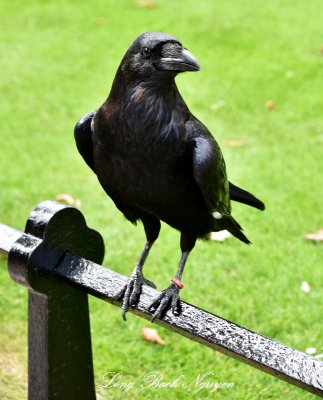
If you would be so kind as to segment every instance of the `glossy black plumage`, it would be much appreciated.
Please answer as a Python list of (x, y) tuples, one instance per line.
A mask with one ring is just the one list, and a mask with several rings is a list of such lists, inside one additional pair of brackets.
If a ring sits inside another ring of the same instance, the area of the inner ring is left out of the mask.
[[(147, 238), (146, 245), (128, 284), (121, 293), (124, 297), (123, 317), (130, 305), (138, 301), (141, 283), (150, 284), (142, 275), (142, 267), (152, 245), (158, 236), (161, 220), (181, 232), (181, 243), (182, 257), (176, 276), (180, 280), (189, 253), (194, 246), (197, 238), (207, 238), (211, 232), (226, 229), (243, 242), (249, 243), (240, 226), (231, 215), (230, 198), (263, 210), (264, 204), (249, 193), (228, 182), (224, 159), (219, 146), (206, 127), (192, 115), (177, 88), (174, 78), (179, 72), (199, 70), (198, 61), (181, 44), (178, 40), (169, 35), (157, 32), (148, 32), (138, 37), (126, 53), (118, 69), (108, 98), (98, 110), (86, 115), (75, 127), (75, 137), (78, 149), (87, 164), (96, 174), (103, 188), (126, 218), (134, 224), (138, 219), (143, 222)], [(155, 305), (154, 319), (170, 304), (175, 312), (178, 304), (178, 286), (172, 282)]]

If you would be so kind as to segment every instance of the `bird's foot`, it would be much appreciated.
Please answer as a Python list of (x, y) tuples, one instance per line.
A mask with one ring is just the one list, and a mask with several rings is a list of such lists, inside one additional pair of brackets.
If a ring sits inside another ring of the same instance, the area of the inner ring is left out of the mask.
[(146, 285), (151, 287), (156, 288), (155, 284), (144, 277), (141, 271), (135, 269), (132, 273), (128, 281), (121, 290), (116, 296), (116, 299), (120, 299), (123, 298), (122, 313), (122, 317), (126, 322), (126, 313), (130, 307), (134, 307), (137, 305), (142, 289), (142, 285)]
[(153, 318), (152, 316), (151, 322), (155, 322), (155, 319), (160, 318), (162, 314), (171, 308), (174, 315), (177, 316), (181, 314), (182, 310), (180, 305), (180, 301), (179, 294), (180, 286), (174, 282), (172, 282), (167, 289), (163, 290), (153, 303), (149, 306), (149, 311), (153, 313)]

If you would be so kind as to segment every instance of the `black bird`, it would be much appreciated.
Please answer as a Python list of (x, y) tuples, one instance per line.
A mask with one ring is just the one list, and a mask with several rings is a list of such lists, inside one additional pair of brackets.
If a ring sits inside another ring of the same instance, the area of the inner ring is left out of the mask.
[(115, 76), (109, 96), (100, 108), (84, 116), (77, 124), (74, 131), (77, 148), (87, 164), (96, 174), (101, 185), (127, 219), (134, 224), (141, 219), (145, 230), (147, 241), (128, 282), (119, 294), (119, 298), (123, 297), (122, 315), (124, 319), (129, 306), (133, 306), (138, 302), (142, 284), (156, 286), (144, 277), (142, 271), (144, 263), (152, 246), (159, 234), (161, 220), (180, 231), (180, 245), (182, 253), (177, 272), (167, 289), (163, 291), (150, 308), (153, 313), (152, 321), (160, 316), (170, 306), (174, 314), (180, 314), (179, 291), (183, 286), (181, 279), (186, 261), (198, 238), (207, 238), (211, 232), (226, 230), (246, 244), (250, 243), (239, 224), (231, 215), (230, 199), (264, 210), (264, 203), (246, 191), (228, 182), (225, 162), (219, 146), (206, 127), (192, 114), (181, 96), (175, 83), (176, 74), (186, 71), (198, 71), (200, 67), (196, 58), (175, 38), (162, 32), (146, 32), (137, 37), (124, 56)]

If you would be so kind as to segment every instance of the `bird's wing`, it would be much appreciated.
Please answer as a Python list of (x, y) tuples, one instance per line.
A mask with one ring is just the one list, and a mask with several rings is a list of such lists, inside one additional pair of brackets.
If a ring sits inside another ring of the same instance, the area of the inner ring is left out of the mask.
[(82, 156), (88, 166), (95, 172), (94, 161), (93, 156), (92, 133), (92, 120), (96, 112), (96, 109), (81, 118), (77, 123), (74, 129), (74, 135), (77, 148), (79, 152)]
[(256, 208), (260, 210), (264, 210), (265, 208), (265, 204), (260, 200), (250, 193), (243, 189), (229, 182), (229, 187), (230, 199), (238, 202), (243, 203)]
[(224, 159), (220, 147), (208, 130), (201, 122), (196, 119), (187, 121), (186, 126), (189, 152), (192, 160), (193, 175), (196, 182), (201, 191), (209, 212), (212, 213), (216, 212), (222, 215), (230, 215), (231, 209), (230, 204), (229, 185), (226, 173), (226, 168)]

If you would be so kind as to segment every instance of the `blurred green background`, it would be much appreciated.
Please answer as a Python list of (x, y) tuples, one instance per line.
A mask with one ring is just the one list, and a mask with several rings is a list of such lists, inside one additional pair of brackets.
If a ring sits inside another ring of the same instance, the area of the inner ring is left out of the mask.
[[(117, 0), (77, 1), (1, 0), (0, 5), (0, 89), (1, 93), (0, 118), (0, 221), (22, 230), (29, 212), (41, 201), (65, 192), (82, 202), (80, 207), (90, 227), (97, 229), (104, 237), (106, 245), (105, 265), (129, 276), (144, 243), (142, 226), (134, 227), (118, 212), (76, 150), (73, 137), (73, 125), (85, 113), (101, 105), (107, 95), (121, 58), (135, 37), (144, 31), (161, 30), (176, 36), (199, 59), (202, 69), (200, 73), (180, 75), (177, 79), (178, 87), (192, 112), (205, 123), (221, 145), (226, 161), (230, 180), (259, 196), (268, 206), (264, 213), (239, 204), (233, 204), (233, 215), (241, 223), (253, 245), (246, 246), (232, 238), (223, 243), (199, 242), (189, 260), (183, 279), (185, 283), (182, 299), (237, 323), (303, 351), (310, 347), (316, 348), (315, 354), (323, 353), (322, 302), (322, 264), (323, 246), (304, 241), (304, 234), (322, 228), (323, 111), (322, 84), (323, 47), (323, 9), (321, 1), (225, 1)], [(175, 398), (272, 399), (310, 399), (314, 396), (157, 326), (129, 314), (127, 324), (122, 321), (119, 309), (91, 297), (90, 303), (95, 372), (98, 399), (120, 399), (125, 397), (153, 399)], [(26, 290), (10, 281), (6, 268), (6, 259), (0, 258), (0, 400), (22, 399), (26, 397)], [(178, 233), (163, 224), (159, 241), (155, 245), (145, 267), (146, 276), (163, 289), (174, 274), (180, 254)], [(153, 371), (159, 371), (168, 382), (183, 374), (189, 383), (202, 373), (213, 372), (215, 382), (234, 382), (234, 388), (220, 389), (214, 394), (205, 389), (196, 393), (181, 389), (140, 388), (143, 377)], [(111, 371), (122, 372), (124, 382), (138, 382), (131, 391), (99, 388), (103, 375)], [(162, 346), (142, 341), (141, 329), (145, 326), (156, 328), (166, 344)], [(309, 284), (310, 292), (300, 290), (303, 280)]]

